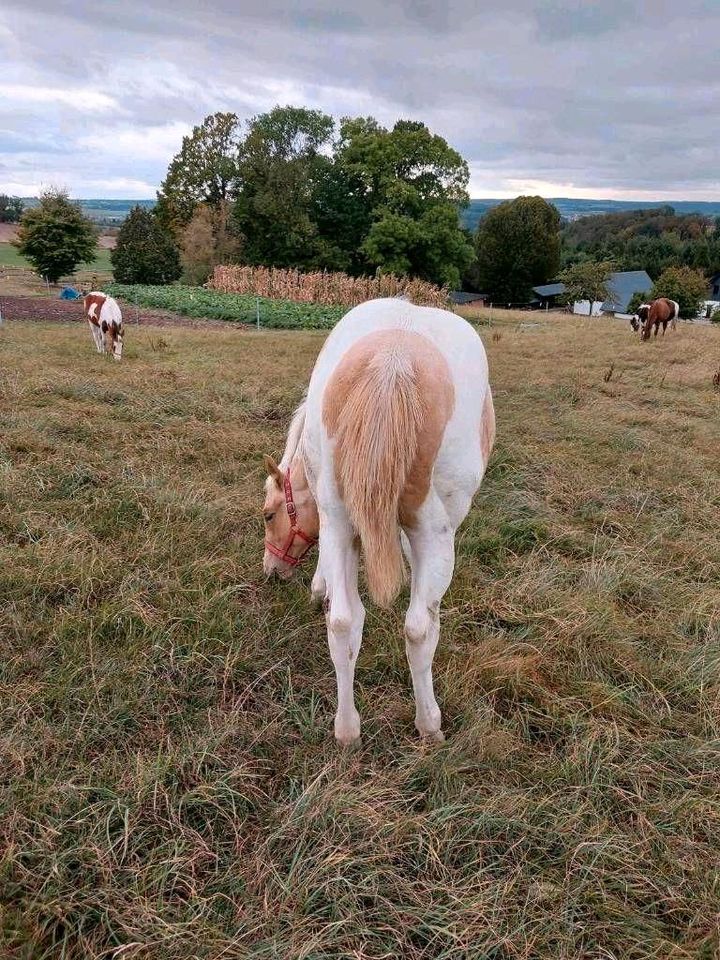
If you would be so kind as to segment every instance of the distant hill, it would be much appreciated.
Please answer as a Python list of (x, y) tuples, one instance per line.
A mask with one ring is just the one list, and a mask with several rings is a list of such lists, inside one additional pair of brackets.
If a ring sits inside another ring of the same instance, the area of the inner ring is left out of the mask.
[[(548, 200), (555, 205), (564, 219), (572, 221), (584, 216), (642, 209), (654, 209), (670, 205), (677, 214), (696, 213), (711, 217), (720, 216), (720, 202), (686, 201), (627, 201), (584, 199), (554, 198)], [(461, 214), (463, 225), (474, 232), (479, 221), (490, 208), (498, 205), (503, 200), (487, 198), (489, 199), (472, 199), (469, 205)]]
[[(86, 215), (97, 224), (107, 226), (116, 226), (122, 223), (132, 208), (137, 205), (151, 209), (156, 205), (155, 199), (128, 200), (114, 199), (81, 199), (77, 201)], [(38, 204), (37, 198), (22, 198), (24, 204), (30, 208)]]
[[(697, 213), (712, 217), (720, 216), (720, 202), (682, 201), (627, 201), (584, 199), (554, 198), (549, 201), (555, 205), (564, 219), (572, 221), (587, 215), (656, 208), (670, 206), (678, 213)], [(110, 226), (119, 225), (125, 218), (132, 207), (138, 204), (149, 209), (153, 208), (157, 202), (153, 199), (133, 200), (107, 199), (82, 199), (78, 201), (86, 215), (99, 224)], [(464, 226), (474, 231), (478, 222), (487, 210), (503, 201), (499, 199), (487, 198), (485, 199), (472, 199), (461, 215)], [(36, 198), (23, 198), (23, 202), (28, 206), (33, 206), (38, 202)]]

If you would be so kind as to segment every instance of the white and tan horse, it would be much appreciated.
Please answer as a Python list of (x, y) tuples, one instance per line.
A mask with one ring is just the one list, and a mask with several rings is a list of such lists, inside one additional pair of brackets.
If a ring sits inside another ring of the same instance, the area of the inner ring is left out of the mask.
[(122, 356), (124, 334), (120, 307), (114, 299), (106, 294), (96, 290), (85, 295), (83, 299), (84, 309), (98, 353), (111, 352), (116, 360), (120, 360)]
[(458, 315), (393, 299), (369, 301), (351, 310), (330, 334), (315, 364), (306, 400), (293, 417), (285, 452), (279, 466), (267, 457), (265, 573), (288, 577), (318, 537), (319, 560), (312, 584), (313, 597), (324, 600), (329, 645), (339, 690), (334, 736), (345, 745), (360, 737), (360, 718), (353, 699), (354, 672), (361, 643), (365, 612), (358, 589), (358, 568), (362, 549), (370, 596), (383, 607), (393, 603), (405, 578), (400, 542), (411, 567), (411, 597), (405, 620), (406, 651), (412, 676), (416, 706), (415, 726), (423, 736), (442, 740), (441, 715), (433, 690), (432, 663), (440, 632), (439, 606), (453, 575), (455, 534), (482, 479), (495, 436), (495, 419), (484, 346), (473, 328)]

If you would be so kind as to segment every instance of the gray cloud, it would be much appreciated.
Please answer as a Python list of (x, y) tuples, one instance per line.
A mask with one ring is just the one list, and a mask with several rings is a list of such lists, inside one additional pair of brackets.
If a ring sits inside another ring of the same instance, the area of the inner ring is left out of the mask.
[(709, 40), (720, 32), (720, 6), (713, 0), (595, 0), (489, 0), (485, 3), (406, 0), (401, 2), (322, 0), (293, 5), (272, 0), (210, 0), (201, 7), (190, 0), (143, 2), (6, 0), (0, 18), (0, 189), (32, 194), (42, 184), (63, 183), (77, 196), (151, 196), (186, 131), (212, 110), (232, 110), (247, 118), (278, 103), (303, 103), (340, 115), (373, 114), (387, 124), (402, 116), (423, 119), (469, 159), (473, 195), (509, 195), (530, 190), (550, 195), (717, 197), (720, 186), (716, 128), (720, 102), (720, 82)]

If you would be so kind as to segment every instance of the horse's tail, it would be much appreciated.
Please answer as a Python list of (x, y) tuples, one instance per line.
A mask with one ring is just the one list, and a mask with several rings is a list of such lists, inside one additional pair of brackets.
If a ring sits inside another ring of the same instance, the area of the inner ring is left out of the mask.
[(378, 351), (362, 371), (337, 417), (335, 431), (335, 468), (344, 503), (363, 548), (368, 586), (373, 600), (381, 606), (390, 606), (405, 580), (398, 526), (399, 502), (418, 449), (418, 439), (422, 422), (423, 406), (411, 359), (399, 349), (391, 347)]

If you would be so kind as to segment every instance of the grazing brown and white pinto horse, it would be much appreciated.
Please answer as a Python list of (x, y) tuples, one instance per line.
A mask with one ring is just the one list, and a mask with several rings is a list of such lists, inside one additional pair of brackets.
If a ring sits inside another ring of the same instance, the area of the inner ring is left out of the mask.
[(84, 309), (98, 353), (105, 353), (106, 349), (111, 352), (116, 360), (120, 360), (122, 356), (123, 344), (123, 332), (122, 316), (119, 305), (111, 296), (98, 291), (94, 291), (85, 295), (83, 299)]
[(640, 305), (635, 316), (631, 322), (634, 330), (640, 330), (640, 340), (648, 340), (654, 326), (654, 334), (656, 338), (659, 328), (662, 324), (663, 336), (669, 322), (672, 329), (676, 329), (676, 324), (679, 313), (679, 304), (675, 301), (665, 298), (658, 298), (650, 303)]
[(338, 696), (334, 735), (341, 744), (352, 744), (360, 737), (360, 719), (353, 696), (354, 672), (361, 643), (365, 612), (358, 590), (358, 568), (362, 549), (370, 595), (380, 606), (390, 606), (404, 581), (403, 551), (411, 567), (411, 597), (405, 620), (405, 647), (412, 676), (416, 706), (415, 726), (423, 736), (443, 740), (440, 711), (433, 690), (432, 663), (440, 632), (440, 604), (453, 575), (455, 532), (466, 515), (485, 471), (495, 435), (495, 418), (484, 347), (474, 328), (456, 314), (392, 299), (368, 301), (351, 310), (331, 332), (316, 362), (306, 398), (291, 422), (285, 453), (279, 465), (266, 457), (269, 474), (263, 511), (266, 528), (264, 572), (288, 578), (318, 539), (319, 559), (311, 588), (313, 596), (324, 601), (329, 646), (336, 673)]

